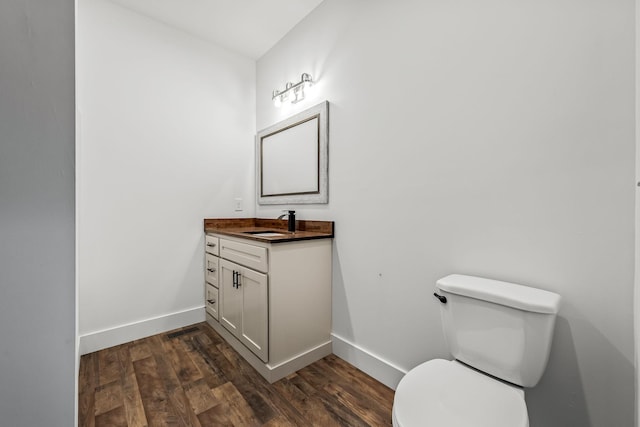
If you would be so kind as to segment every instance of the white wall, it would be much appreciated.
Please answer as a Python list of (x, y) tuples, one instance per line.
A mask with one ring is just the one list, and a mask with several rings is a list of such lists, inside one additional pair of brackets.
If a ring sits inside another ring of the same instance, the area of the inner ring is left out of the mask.
[[(79, 307), (81, 351), (87, 352), (204, 319), (203, 301), (203, 243), (202, 222), (205, 217), (253, 216), (253, 136), (255, 132), (255, 62), (104, 0), (80, 0), (79, 5), (78, 94), (81, 134), (78, 170), (79, 182)], [(233, 212), (236, 196), (245, 199), (245, 212)]]
[[(330, 100), (330, 204), (326, 206), (295, 206), (300, 219), (335, 219), (333, 328), (341, 347), (352, 347), (351, 360), (380, 377), (388, 378), (384, 369), (359, 357), (365, 352), (405, 371), (426, 359), (448, 356), (442, 335), (437, 302), (431, 295), (437, 278), (456, 272), (512, 281), (558, 292), (564, 296), (548, 368), (539, 386), (526, 392), (532, 427), (632, 426), (634, 411), (633, 279), (634, 267), (634, 0), (558, 1), (439, 1), (327, 0), (257, 62), (257, 129), (261, 129), (324, 99)], [(318, 81), (315, 97), (281, 111), (271, 106), (270, 92), (307, 71)], [(280, 207), (258, 207), (258, 217), (275, 217)]]
[(0, 343), (0, 424), (13, 427), (52, 426), (70, 426), (74, 424), (75, 352), (75, 295), (74, 252), (75, 248), (74, 215), (74, 0), (57, 0), (44, 2), (25, 0), (0, 1)]

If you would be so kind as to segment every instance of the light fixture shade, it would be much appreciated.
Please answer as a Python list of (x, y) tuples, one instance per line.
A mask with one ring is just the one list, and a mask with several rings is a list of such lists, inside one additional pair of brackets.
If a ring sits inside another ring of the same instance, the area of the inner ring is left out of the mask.
[(281, 98), (280, 93), (277, 89), (272, 91), (272, 101), (274, 102), (274, 106), (276, 107), (280, 107), (282, 99)]
[(304, 83), (303, 85), (297, 86), (293, 91), (293, 97), (291, 101), (292, 103), (296, 103), (301, 101), (304, 100)]

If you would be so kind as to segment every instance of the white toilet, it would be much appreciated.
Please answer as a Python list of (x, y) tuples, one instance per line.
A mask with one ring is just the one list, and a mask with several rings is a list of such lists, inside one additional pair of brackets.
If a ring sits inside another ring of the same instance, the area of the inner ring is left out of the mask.
[(408, 372), (399, 383), (395, 394), (393, 408), (393, 427), (528, 427), (529, 423), (523, 388), (536, 386), (547, 364), (560, 297), (555, 293), (520, 285), (476, 277), (454, 274), (437, 281), (435, 296), (440, 300), (444, 333), (454, 360), (434, 359), (421, 364)]

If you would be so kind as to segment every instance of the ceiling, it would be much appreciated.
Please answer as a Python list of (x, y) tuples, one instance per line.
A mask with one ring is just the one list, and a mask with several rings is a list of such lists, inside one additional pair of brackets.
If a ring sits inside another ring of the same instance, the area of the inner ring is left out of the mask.
[(256, 59), (264, 54), (309, 13), (324, 0), (110, 0), (129, 9), (153, 18), (164, 23), (181, 29), (231, 50)]

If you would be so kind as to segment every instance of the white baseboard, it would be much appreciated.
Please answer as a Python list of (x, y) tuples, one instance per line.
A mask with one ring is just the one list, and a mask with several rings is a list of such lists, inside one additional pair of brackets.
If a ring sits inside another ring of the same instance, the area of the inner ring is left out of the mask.
[(79, 344), (80, 354), (85, 354), (146, 337), (178, 328), (205, 321), (205, 310), (203, 306), (194, 308), (123, 325), (86, 334), (79, 337)]
[(400, 380), (408, 372), (391, 363), (363, 348), (335, 334), (332, 334), (333, 340), (333, 353), (337, 356), (351, 364), (387, 386), (395, 390)]

